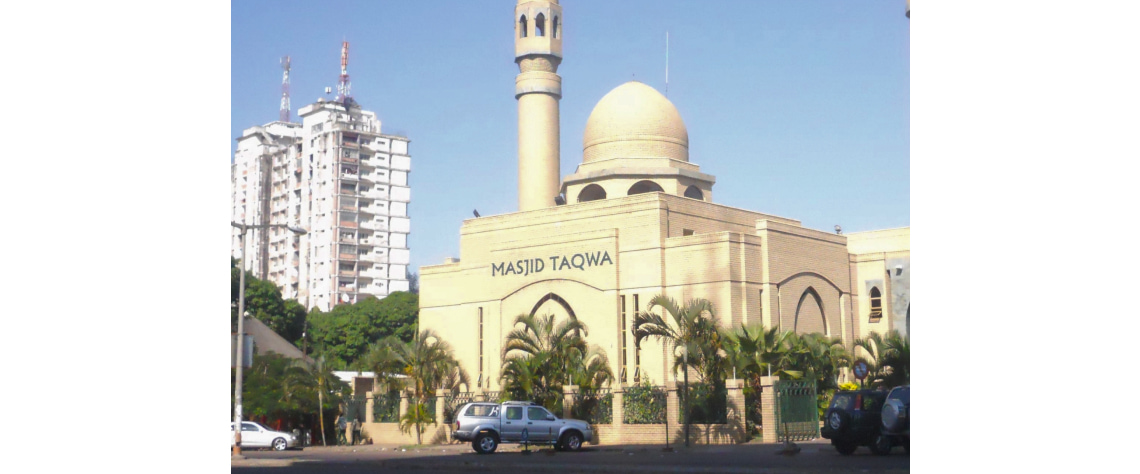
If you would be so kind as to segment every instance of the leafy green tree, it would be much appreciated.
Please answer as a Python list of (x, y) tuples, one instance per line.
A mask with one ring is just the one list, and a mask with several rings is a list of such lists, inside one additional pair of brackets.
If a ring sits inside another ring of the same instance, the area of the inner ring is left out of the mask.
[(362, 359), (368, 352), (372, 344), (389, 336), (395, 336), (403, 341), (411, 341), (415, 333), (415, 324), (418, 314), (418, 295), (405, 292), (395, 292), (380, 300), (370, 297), (354, 304), (337, 305), (329, 312), (314, 310), (309, 316), (309, 334), (315, 348), (325, 353), (336, 368), (345, 369), (361, 367)]
[[(245, 310), (253, 317), (261, 321), (286, 340), (294, 342), (299, 341), (304, 330), (304, 324), (307, 313), (303, 307), (294, 300), (283, 300), (279, 289), (271, 282), (256, 278), (253, 274), (246, 271)], [(239, 300), (240, 270), (239, 261), (231, 258), (231, 330), (236, 330), (237, 306)]]
[(418, 317), (418, 295), (414, 293), (398, 291), (390, 294), (381, 300), (371, 296), (355, 304), (368, 319), (376, 330), (375, 339), (378, 340), (388, 336), (394, 336), (405, 342), (410, 342), (416, 334), (416, 324)]
[[(255, 354), (250, 367), (243, 371), (243, 412), (250, 418), (261, 416), (273, 418), (300, 420), (302, 415), (309, 407), (287, 396), (285, 380), (293, 360), (275, 353)], [(231, 370), (231, 399), (236, 378)]]
[[(666, 343), (673, 348), (674, 361), (673, 371), (680, 367), (684, 375), (684, 382), (687, 393), (689, 387), (688, 376), (689, 368), (693, 367), (702, 381), (714, 382), (718, 372), (723, 369), (723, 364), (717, 359), (722, 346), (714, 309), (712, 303), (704, 299), (691, 300), (683, 306), (678, 305), (675, 300), (658, 295), (650, 299), (647, 309), (636, 314), (631, 330), (635, 339), (635, 344), (639, 346), (643, 339), (651, 338)], [(691, 424), (692, 412), (692, 397), (685, 395), (685, 414), (686, 446), (688, 442), (688, 430)], [(668, 319), (652, 312), (657, 308), (663, 310)]]

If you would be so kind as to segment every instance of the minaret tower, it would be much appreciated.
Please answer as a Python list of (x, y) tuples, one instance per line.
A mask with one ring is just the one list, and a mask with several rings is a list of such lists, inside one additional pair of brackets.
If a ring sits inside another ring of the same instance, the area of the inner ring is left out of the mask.
[(557, 0), (518, 0), (514, 13), (516, 62), (519, 66), (520, 72), (516, 78), (516, 96), (519, 106), (519, 212), (554, 206), (560, 187), (560, 151), (559, 102), (561, 98), (561, 78), (556, 73), (562, 59), (562, 10)]

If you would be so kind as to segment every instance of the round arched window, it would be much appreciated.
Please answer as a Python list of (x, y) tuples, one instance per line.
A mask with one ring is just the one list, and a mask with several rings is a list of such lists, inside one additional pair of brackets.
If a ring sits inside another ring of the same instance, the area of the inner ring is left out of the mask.
[(694, 186), (689, 186), (684, 193), (684, 197), (686, 197), (699, 200), (703, 200), (703, 193), (698, 187)]
[(663, 188), (655, 182), (647, 180), (636, 182), (629, 190), (627, 195), (631, 195), (654, 192), (664, 192)]
[(581, 190), (578, 196), (578, 202), (586, 202), (606, 199), (607, 195), (604, 189), (600, 186), (596, 184), (590, 184)]

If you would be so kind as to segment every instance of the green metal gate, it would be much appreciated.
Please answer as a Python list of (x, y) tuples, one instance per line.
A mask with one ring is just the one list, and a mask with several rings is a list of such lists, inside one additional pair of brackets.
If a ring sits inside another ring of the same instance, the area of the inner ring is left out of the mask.
[(809, 440), (819, 438), (819, 416), (814, 381), (810, 380), (805, 381), (795, 380), (785, 381), (781, 380), (776, 382), (775, 386), (777, 410), (776, 430), (779, 441), (789, 440), (796, 441)]

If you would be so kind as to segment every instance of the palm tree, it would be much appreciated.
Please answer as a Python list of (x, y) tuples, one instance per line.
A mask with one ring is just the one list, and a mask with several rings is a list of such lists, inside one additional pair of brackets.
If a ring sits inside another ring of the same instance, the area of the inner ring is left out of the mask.
[(531, 315), (521, 314), (515, 318), (515, 328), (506, 335), (503, 351), (503, 369), (501, 377), (505, 390), (514, 395), (528, 395), (547, 408), (554, 408), (561, 400), (560, 392), (564, 383), (569, 382), (578, 365), (587, 361), (588, 346), (584, 339), (588, 331), (584, 324), (572, 317), (555, 324), (553, 315)]
[[(909, 338), (904, 338), (895, 330), (890, 330), (885, 339), (881, 334), (874, 332), (869, 333), (866, 338), (857, 338), (853, 344), (856, 349), (856, 355), (855, 360), (867, 363), (868, 369), (867, 379), (874, 386), (894, 386), (909, 383)], [(866, 355), (857, 354), (860, 348)]]
[[(657, 294), (650, 300), (646, 310), (636, 314), (631, 330), (635, 340), (635, 345), (639, 346), (643, 339), (651, 338), (673, 346), (674, 361), (673, 368), (674, 372), (681, 366), (684, 376), (684, 383), (688, 392), (688, 369), (692, 363), (702, 381), (709, 381), (715, 374), (717, 364), (714, 359), (718, 356), (721, 344), (713, 307), (710, 301), (703, 299), (695, 299), (680, 307), (675, 300)], [(688, 433), (691, 420), (691, 397), (685, 395), (685, 422), (686, 446), (688, 446)], [(659, 307), (669, 316), (670, 321), (651, 311)]]
[(572, 357), (569, 365), (570, 371), (570, 379), (573, 385), (577, 385), (581, 390), (596, 390), (608, 385), (616, 379), (607, 356), (604, 350), (594, 344), (585, 355), (579, 355), (576, 351)]
[(522, 356), (508, 358), (504, 361), (501, 372), (502, 389), (506, 399), (524, 399), (531, 398), (536, 391), (535, 388), (541, 384), (538, 380), (542, 377), (538, 373), (538, 368), (542, 363), (541, 356), (522, 357)]
[(382, 386), (389, 390), (399, 387), (403, 380), (403, 370), (405, 366), (399, 355), (397, 347), (406, 344), (393, 335), (370, 344), (367, 353), (358, 361), (364, 370), (372, 371), (375, 375), (375, 379), (378, 386)]
[(837, 376), (841, 368), (849, 366), (852, 361), (851, 355), (844, 346), (841, 338), (835, 337), (828, 337), (819, 333), (811, 333), (804, 335), (792, 335), (789, 340), (793, 350), (794, 366), (803, 370), (807, 377), (815, 381), (817, 393), (830, 389), (838, 388)]
[(323, 414), (325, 407), (325, 393), (332, 393), (335, 388), (344, 384), (333, 373), (332, 365), (322, 353), (310, 362), (303, 360), (295, 360), (291, 366), (285, 378), (285, 390), (286, 398), (290, 396), (294, 389), (299, 387), (311, 389), (317, 392), (318, 402), (318, 412), (322, 444), (327, 446)]
[(396, 362), (403, 366), (402, 372), (407, 376), (412, 387), (415, 401), (405, 416), (409, 422), (401, 421), (401, 430), (407, 433), (414, 427), (417, 435), (417, 444), (422, 444), (422, 434), (425, 430), (424, 425), (434, 420), (434, 415), (428, 416), (425, 405), (425, 397), (435, 394), (435, 389), (448, 380), (460, 380), (466, 382), (467, 376), (462, 370), (449, 344), (441, 339), (438, 334), (429, 329), (421, 331), (409, 344), (390, 340), (386, 343), (391, 347)]
[(736, 331), (721, 333), (729, 369), (735, 367), (740, 374), (751, 379), (757, 387), (761, 376), (776, 375), (784, 379), (798, 379), (803, 377), (803, 371), (793, 370), (794, 358), (792, 340), (795, 336), (791, 331), (781, 331), (777, 326), (766, 330), (760, 324), (754, 324), (747, 327), (743, 325)]
[(903, 336), (896, 330), (890, 330), (883, 342), (880, 363), (886, 370), (883, 380), (886, 385), (891, 387), (909, 384), (909, 336)]

